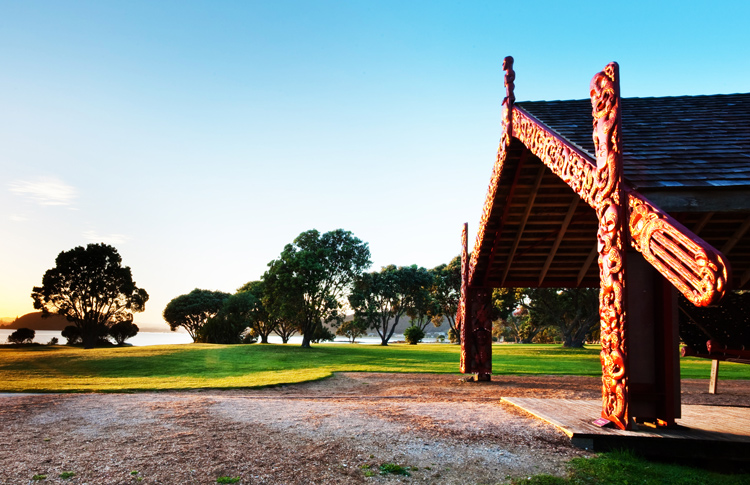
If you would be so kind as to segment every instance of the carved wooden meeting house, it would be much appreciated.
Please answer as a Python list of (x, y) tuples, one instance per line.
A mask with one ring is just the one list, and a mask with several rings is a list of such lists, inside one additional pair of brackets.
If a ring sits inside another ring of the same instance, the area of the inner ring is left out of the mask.
[(618, 64), (611, 63), (590, 82), (590, 100), (515, 102), (513, 60), (510, 56), (504, 62), (506, 93), (502, 108), (503, 133), (472, 253), (468, 252), (466, 225), (463, 234), (461, 301), (457, 318), (462, 340), (461, 371), (487, 381), (491, 373), (491, 292), (499, 287), (600, 287), (600, 308), (603, 417), (623, 429), (630, 429), (636, 421), (665, 426), (673, 425), (680, 414), (679, 350), (677, 297), (680, 292), (695, 306), (716, 305), (729, 290), (749, 289), (750, 272), (750, 94), (640, 98), (620, 98)]

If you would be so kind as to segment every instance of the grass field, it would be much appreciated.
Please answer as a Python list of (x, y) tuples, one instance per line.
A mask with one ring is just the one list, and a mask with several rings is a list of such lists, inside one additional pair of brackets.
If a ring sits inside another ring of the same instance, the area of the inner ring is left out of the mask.
[[(0, 347), (0, 392), (132, 392), (142, 390), (171, 389), (255, 387), (302, 382), (325, 378), (338, 371), (458, 373), (459, 346), (446, 344), (392, 345), (386, 347), (366, 345), (336, 344), (315, 345), (311, 350), (289, 345), (225, 345), (192, 344), (180, 345), (109, 348), (86, 350), (67, 346)], [(554, 345), (506, 345), (493, 345), (493, 368), (495, 374), (531, 374), (600, 376), (601, 372), (597, 345), (583, 349), (567, 349)], [(688, 358), (681, 360), (682, 378), (709, 378), (710, 360)], [(722, 363), (721, 379), (750, 379), (750, 365)]]

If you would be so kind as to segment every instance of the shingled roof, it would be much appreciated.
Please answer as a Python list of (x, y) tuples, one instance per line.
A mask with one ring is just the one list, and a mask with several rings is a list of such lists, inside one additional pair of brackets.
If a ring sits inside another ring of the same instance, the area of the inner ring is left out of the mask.
[[(621, 99), (623, 158), (626, 181), (635, 189), (666, 187), (735, 187), (750, 188), (750, 94), (741, 94), (640, 98), (625, 98)], [(592, 131), (591, 100), (520, 102), (515, 104), (542, 121), (549, 127), (595, 159)]]
[[(622, 138), (625, 183), (729, 258), (733, 272), (732, 289), (750, 289), (750, 94), (637, 98), (622, 98)], [(598, 274), (595, 256), (597, 219), (592, 209), (580, 200), (567, 184), (554, 174), (514, 136), (499, 174), (497, 190), (493, 192), (489, 214), (474, 248), (472, 284), (488, 286), (598, 286)], [(592, 130), (591, 100), (516, 102), (514, 107), (532, 115), (540, 125), (554, 132), (570, 146), (576, 147), (595, 164)]]

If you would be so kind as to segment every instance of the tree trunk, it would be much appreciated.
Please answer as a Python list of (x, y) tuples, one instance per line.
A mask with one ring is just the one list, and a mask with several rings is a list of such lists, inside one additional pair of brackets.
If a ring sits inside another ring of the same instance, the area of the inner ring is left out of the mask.
[(266, 344), (268, 344), (268, 335), (266, 334), (262, 334), (261, 337), (261, 343)]

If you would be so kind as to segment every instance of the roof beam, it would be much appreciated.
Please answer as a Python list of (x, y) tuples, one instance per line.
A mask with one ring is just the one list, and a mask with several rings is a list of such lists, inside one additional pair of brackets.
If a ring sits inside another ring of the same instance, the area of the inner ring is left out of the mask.
[(569, 207), (562, 225), (553, 244), (553, 246), (546, 260), (539, 278), (539, 284), (541, 285), (557, 252), (558, 249), (570, 223), (580, 200), (579, 196), (575, 196)]
[(538, 171), (534, 185), (528, 201), (513, 243), (511, 250), (508, 255), (501, 280), (501, 287), (507, 277), (508, 273), (524, 231), (525, 227), (534, 204), (535, 199), (546, 169), (546, 165), (541, 165)]
[(503, 213), (497, 230), (494, 239), (492, 249), (489, 256), (484, 277), (484, 285), (487, 286), (487, 282), (498, 251), (503, 230), (506, 221), (511, 207), (514, 194), (521, 172), (529, 154), (529, 151), (524, 147), (517, 165), (512, 184), (510, 188), (507, 196), (504, 202)]
[(711, 211), (703, 215), (699, 221), (695, 226), (692, 231), (695, 235), (699, 235), (700, 233), (716, 212)]
[(745, 271), (741, 278), (739, 288), (736, 289), (741, 289), (749, 280), (750, 282), (750, 267), (749, 269)]
[(585, 262), (578, 274), (577, 279), (577, 285), (579, 286), (584, 278), (588, 272), (590, 267), (598, 253), (597, 247), (594, 247), (591, 251), (587, 257)]
[(750, 228), (750, 217), (748, 217), (742, 224), (728, 241), (722, 246), (721, 251), (726, 257), (736, 244), (744, 235)]

